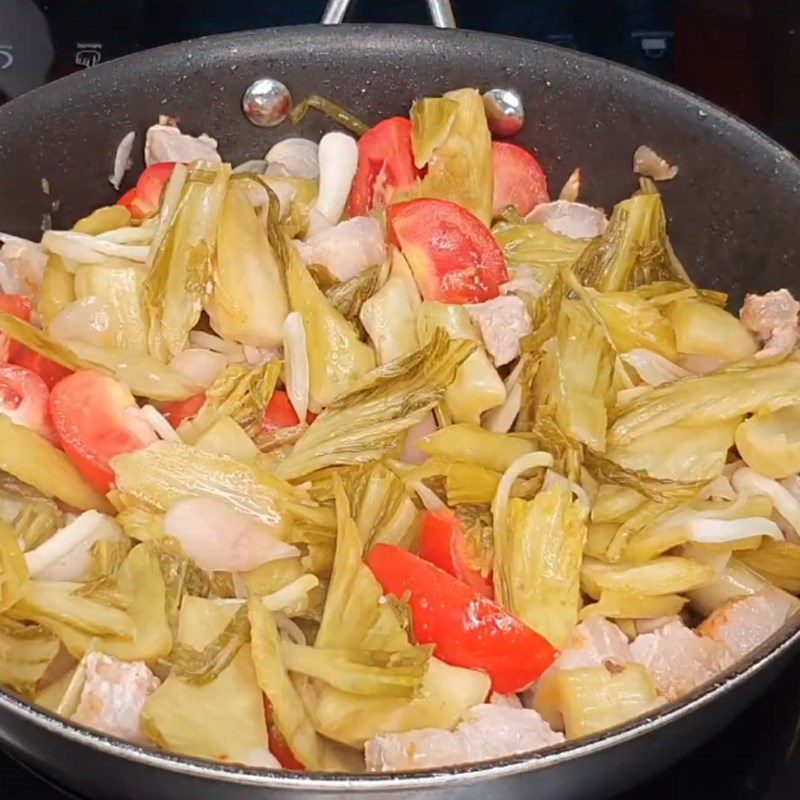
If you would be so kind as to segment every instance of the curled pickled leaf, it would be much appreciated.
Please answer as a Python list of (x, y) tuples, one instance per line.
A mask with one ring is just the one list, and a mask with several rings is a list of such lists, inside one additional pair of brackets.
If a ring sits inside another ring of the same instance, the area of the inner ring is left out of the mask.
[(180, 426), (180, 435), (185, 442), (194, 443), (219, 420), (224, 417), (230, 417), (253, 437), (259, 430), (262, 417), (274, 391), (281, 369), (281, 361), (270, 361), (259, 367), (251, 368), (238, 364), (229, 365), (205, 392), (206, 400), (197, 415)]
[(461, 340), (451, 340), (444, 331), (438, 331), (425, 347), (405, 357), (381, 366), (369, 374), (346, 394), (336, 399), (301, 436), (290, 454), (275, 467), (275, 475), (288, 479), (300, 477), (330, 466), (367, 463), (378, 459), (399, 445), (406, 431), (416, 424), (440, 402), (458, 367), (474, 349), (474, 343)]
[(584, 251), (573, 269), (581, 283), (604, 292), (622, 291), (655, 281), (676, 280), (691, 287), (691, 281), (675, 255), (667, 235), (665, 213), (661, 196), (655, 190), (638, 193), (616, 205), (605, 232)]
[(25, 559), (13, 530), (6, 522), (0, 522), (0, 611), (4, 611), (13, 606), (26, 592), (26, 587), (29, 583), (29, 574)]
[[(483, 347), (479, 346), (464, 362), (456, 373), (455, 379), (445, 394), (446, 403), (454, 421), (479, 424), (481, 413), (502, 403), (506, 398), (505, 387), (498, 373), (490, 361)], [(445, 304), (434, 301), (424, 301), (417, 313), (417, 332), (421, 342), (428, 342), (434, 331), (439, 328), (444, 329), (451, 336), (457, 339), (477, 341), (478, 337), (472, 325), (469, 313), (462, 305)]]
[(390, 277), (379, 289), (364, 300), (359, 313), (359, 318), (375, 349), (380, 365), (407, 355), (418, 349), (419, 343), (416, 328), (416, 311), (409, 297), (406, 284), (401, 277)]
[(459, 110), (459, 105), (457, 101), (445, 98), (423, 98), (413, 102), (410, 113), (410, 117), (412, 124), (412, 145), (414, 156), (415, 165), (419, 170), (426, 166), (435, 152), (444, 142), (450, 133)]
[(300, 123), (310, 109), (316, 109), (357, 136), (363, 135), (370, 128), (353, 114), (332, 101), (319, 95), (311, 94), (293, 107), (288, 116), (290, 121), (294, 124)]
[(384, 267), (380, 265), (370, 268), (347, 280), (337, 284), (326, 291), (326, 297), (334, 307), (338, 311), (350, 322), (354, 324), (359, 330), (360, 312), (363, 306), (383, 282), (385, 275)]
[(287, 669), (319, 680), (343, 691), (359, 695), (390, 697), (412, 697), (417, 694), (422, 683), (431, 651), (429, 647), (410, 647), (405, 650), (391, 653), (372, 650), (343, 650), (304, 646), (292, 643), (282, 643), (281, 654)]
[[(249, 646), (243, 643), (234, 656), (211, 681), (199, 684), (184, 679), (172, 673), (158, 689), (148, 697), (142, 712), (142, 728), (147, 737), (161, 746), (182, 754), (256, 766), (276, 766), (266, 749), (267, 733), (263, 705), (263, 696), (257, 682)], [(203, 652), (222, 633), (236, 612), (234, 607), (199, 598), (187, 598), (180, 612), (179, 644)]]
[(0, 679), (0, 683), (28, 696), (33, 695), (36, 687), (57, 654), (60, 646), (57, 638), (41, 625), (27, 625), (8, 618), (0, 618)]
[(154, 238), (149, 258), (152, 263), (144, 285), (144, 297), (149, 317), (148, 347), (151, 355), (166, 362), (185, 348), (189, 332), (197, 323), (204, 303), (208, 296), (213, 274), (213, 258), (217, 243), (219, 221), (230, 173), (230, 166), (199, 162), (189, 173), (171, 219), (167, 220), (163, 239)]
[(56, 503), (43, 495), (31, 486), (20, 481), (8, 474), (0, 473), (0, 519), (12, 527), (24, 551), (32, 549), (52, 536), (64, 523), (64, 515)]
[(165, 661), (171, 666), (173, 673), (183, 680), (194, 685), (202, 686), (216, 679), (222, 671), (228, 667), (244, 644), (250, 640), (250, 625), (246, 606), (242, 604), (219, 634), (201, 650), (179, 641)]
[(677, 350), (681, 353), (701, 355), (720, 359), (724, 362), (733, 362), (753, 356), (758, 349), (756, 342), (740, 320), (722, 308), (698, 299), (687, 299), (673, 302), (665, 309), (664, 314), (671, 322), (675, 333)]
[(764, 539), (759, 548), (755, 550), (743, 552), (738, 555), (740, 561), (765, 578), (771, 583), (793, 594), (800, 594), (800, 545), (794, 542), (782, 541), (775, 541), (771, 539)]
[(288, 312), (288, 303), (282, 277), (282, 269), (266, 233), (244, 191), (236, 182), (231, 182), (222, 201), (216, 243), (216, 257), (211, 278), (213, 285), (210, 298), (205, 304), (212, 328), (222, 337), (256, 347), (273, 347), (281, 344), (283, 320)]

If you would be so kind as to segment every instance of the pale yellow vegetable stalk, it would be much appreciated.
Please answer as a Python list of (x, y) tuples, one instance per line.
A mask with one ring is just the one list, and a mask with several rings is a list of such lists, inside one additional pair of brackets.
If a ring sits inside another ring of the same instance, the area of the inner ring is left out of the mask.
[[(454, 421), (480, 424), (480, 416), (483, 412), (503, 403), (506, 398), (505, 385), (482, 347), (479, 343), (477, 348), (461, 366), (445, 395), (445, 401)], [(473, 327), (468, 313), (463, 306), (446, 304), (433, 301), (424, 301), (417, 313), (417, 332), (421, 342), (428, 343), (437, 328), (442, 328), (453, 338), (479, 342), (479, 338)]]
[(255, 347), (273, 347), (282, 344), (282, 324), (288, 312), (288, 303), (281, 275), (281, 267), (268, 239), (266, 231), (249, 200), (245, 189), (232, 181), (227, 188), (219, 219), (216, 260), (213, 272), (213, 290), (206, 306), (212, 327), (222, 338), (234, 340)]
[(559, 649), (565, 647), (577, 622), (581, 605), (580, 570), (586, 536), (586, 518), (589, 511), (581, 501), (575, 500), (569, 487), (560, 483), (556, 483), (539, 492), (532, 501), (513, 499), (509, 502), (506, 528), (502, 535), (494, 537), (494, 573), (495, 595), (504, 607), (520, 618)]
[(581, 570), (581, 579), (582, 587), (591, 597), (598, 598), (603, 590), (627, 591), (649, 596), (682, 593), (702, 586), (714, 579), (714, 572), (712, 568), (691, 559), (674, 556), (663, 556), (639, 565), (621, 564), (605, 564), (590, 558), (584, 558)]
[(582, 621), (592, 616), (600, 616), (610, 619), (650, 619), (675, 615), (679, 613), (683, 606), (688, 602), (687, 598), (674, 594), (652, 596), (642, 595), (627, 591), (603, 590), (598, 601), (583, 608), (580, 613), (580, 620)]

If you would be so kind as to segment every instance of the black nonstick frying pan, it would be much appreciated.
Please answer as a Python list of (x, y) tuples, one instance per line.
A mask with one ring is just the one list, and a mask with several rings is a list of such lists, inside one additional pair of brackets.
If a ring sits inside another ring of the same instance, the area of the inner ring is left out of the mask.
[[(630, 156), (644, 142), (681, 168), (679, 178), (663, 187), (675, 249), (697, 282), (741, 294), (744, 289), (800, 288), (800, 162), (762, 134), (717, 108), (674, 87), (608, 62), (542, 44), (467, 31), (397, 26), (308, 26), (213, 37), (153, 50), (93, 68), (30, 93), (0, 109), (0, 230), (37, 238), (44, 214), (62, 229), (93, 208), (117, 199), (107, 179), (119, 139), (133, 127), (141, 134), (162, 113), (177, 115), (186, 131), (206, 131), (219, 139), (222, 155), (234, 163), (261, 156), (272, 142), (289, 135), (285, 126), (267, 130), (250, 125), (241, 112), (242, 93), (257, 78), (268, 76), (284, 81), (296, 99), (315, 92), (331, 97), (368, 121), (406, 112), (413, 98), (467, 85), (479, 88), (511, 87), (522, 93), (528, 120), (518, 140), (535, 150), (557, 188), (576, 165), (583, 167), (585, 201), (608, 208), (635, 188)], [(0, 690), (0, 742), (60, 784), (89, 797), (214, 800), (365, 795), (376, 798), (574, 800), (605, 797), (669, 765), (725, 725), (769, 684), (800, 643), (800, 620), (793, 623), (728, 673), (649, 719), (576, 744), (461, 769), (378, 776), (270, 772), (187, 759), (123, 743), (61, 721)], [(298, 133), (316, 139), (331, 123), (309, 114)]]

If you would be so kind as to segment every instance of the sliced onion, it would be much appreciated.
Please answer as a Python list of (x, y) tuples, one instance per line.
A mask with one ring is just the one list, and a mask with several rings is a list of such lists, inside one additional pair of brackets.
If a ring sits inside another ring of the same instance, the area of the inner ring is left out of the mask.
[(558, 199), (573, 202), (577, 202), (579, 196), (581, 185), (581, 172), (580, 168), (576, 168), (570, 175), (561, 190)]
[(704, 517), (696, 517), (685, 520), (680, 527), (687, 531), (689, 541), (699, 544), (721, 544), (757, 536), (768, 536), (776, 540), (782, 541), (784, 537), (778, 525), (767, 518), (757, 517), (728, 520), (711, 519)]
[(411, 481), (409, 484), (418, 495), (424, 507), (428, 510), (434, 511), (448, 508), (447, 506), (438, 496), (435, 492), (428, 487), (421, 481)]
[(45, 232), (42, 239), (42, 246), (49, 252), (61, 256), (69, 262), (76, 262), (80, 264), (103, 264), (110, 256), (140, 263), (145, 263), (150, 247), (143, 245), (130, 245), (122, 244), (98, 237), (74, 231), (57, 231), (51, 230)]
[(506, 396), (504, 403), (489, 410), (482, 415), (481, 423), (484, 428), (493, 432), (504, 433), (510, 431), (520, 411), (522, 396), (522, 386), (520, 382), (521, 375), (527, 359), (523, 356), (505, 380)]
[(272, 612), (278, 612), (295, 605), (299, 602), (303, 600), (308, 593), (319, 585), (319, 580), (314, 574), (305, 574), (296, 579), (280, 589), (261, 598), (265, 606)]
[(689, 543), (681, 547), (681, 555), (710, 567), (714, 570), (715, 579), (721, 577), (724, 573), (727, 567), (733, 551), (726, 549), (713, 549)]
[(641, 145), (635, 150), (633, 158), (633, 171), (638, 174), (651, 178), (657, 181), (670, 180), (676, 177), (678, 173), (678, 167), (671, 165), (651, 148), (645, 145)]
[(323, 136), (319, 145), (319, 191), (316, 203), (317, 210), (332, 223), (338, 222), (342, 215), (357, 168), (358, 148), (355, 140), (349, 135), (336, 131)]
[(306, 419), (309, 404), (310, 384), (310, 376), (306, 334), (301, 313), (294, 311), (287, 315), (283, 325), (284, 350), (285, 354), (285, 382), (288, 397), (301, 423)]
[(140, 417), (150, 425), (161, 440), (170, 441), (181, 443), (182, 440), (170, 423), (154, 406), (148, 404), (143, 406), (139, 410)]
[(123, 178), (126, 171), (132, 166), (131, 155), (136, 134), (132, 129), (121, 140), (116, 150), (112, 174), (108, 177), (109, 181), (116, 190), (119, 190)]
[(608, 225), (603, 209), (594, 208), (584, 204), (562, 200), (552, 202), (539, 204), (534, 209), (526, 218), (526, 222), (543, 224), (551, 231), (565, 236), (572, 239), (587, 239), (602, 235)]
[(745, 497), (756, 495), (763, 495), (772, 500), (775, 510), (789, 523), (796, 533), (800, 533), (800, 504), (790, 491), (776, 481), (761, 475), (748, 467), (743, 467), (735, 472), (731, 479), (731, 483), (740, 496)]
[(189, 334), (189, 342), (196, 347), (203, 348), (229, 356), (239, 357), (244, 358), (244, 353), (242, 345), (236, 342), (226, 340), (218, 336), (202, 331), (193, 330)]
[(91, 568), (91, 547), (97, 541), (104, 539), (124, 539), (124, 535), (114, 519), (91, 509), (83, 513), (36, 548), (25, 553), (26, 564), (31, 577), (50, 580), (79, 581), (88, 579)]
[(501, 536), (505, 533), (506, 523), (506, 512), (511, 490), (516, 480), (528, 470), (544, 467), (549, 469), (553, 464), (553, 456), (545, 451), (536, 451), (524, 455), (516, 459), (504, 472), (499, 482), (492, 504), (492, 513), (495, 529), (495, 536)]
[(251, 173), (262, 174), (266, 171), (267, 163), (265, 160), (248, 160), (236, 166), (232, 171), (234, 173)]
[(631, 366), (645, 383), (654, 387), (691, 375), (689, 371), (681, 367), (657, 353), (646, 349), (634, 349), (620, 356), (623, 362)]
[(101, 347), (116, 347), (116, 338), (119, 322), (113, 306), (94, 296), (87, 296), (70, 303), (61, 310), (50, 323), (48, 327), (48, 334), (61, 342), (70, 341), (77, 341)]
[[(290, 618), (284, 614), (279, 612), (272, 612), (274, 621), (279, 631), (283, 634), (291, 641), (297, 644), (305, 646), (308, 642), (302, 629)], [(266, 597), (262, 599), (266, 600)]]
[(437, 430), (436, 420), (433, 414), (429, 412), (421, 421), (409, 429), (405, 440), (403, 452), (401, 457), (403, 462), (413, 464), (421, 464), (429, 458), (429, 454), (425, 453), (417, 447), (416, 443), (422, 438), (433, 433)]
[(175, 356), (170, 362), (169, 366), (177, 372), (205, 388), (210, 386), (228, 365), (228, 359), (224, 354), (203, 348), (187, 348)]
[(268, 165), (279, 164), (285, 168), (289, 176), (316, 180), (320, 175), (320, 160), (319, 155), (320, 145), (308, 139), (292, 137), (283, 140), (274, 145), (267, 153), (265, 158)]

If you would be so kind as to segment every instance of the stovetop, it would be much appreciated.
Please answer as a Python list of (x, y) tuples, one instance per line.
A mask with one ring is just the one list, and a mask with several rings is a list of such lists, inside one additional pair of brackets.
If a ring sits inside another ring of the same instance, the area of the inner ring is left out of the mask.
[[(797, 102), (800, 79), (800, 2), (796, 0), (602, 0), (452, 0), (460, 27), (503, 33), (554, 43), (609, 58), (677, 83), (738, 114), (800, 155), (800, 107)], [(203, 35), (278, 25), (318, 22), (325, 0), (119, 0), (0, 0), (0, 103), (63, 75), (142, 49)], [(654, 779), (615, 800), (689, 800), (723, 797), (727, 800), (792, 800), (800, 795), (800, 703), (800, 658), (762, 699), (710, 743)], [(348, 21), (428, 23), (423, 0), (354, 0)], [(67, 796), (0, 753), (0, 795), (62, 800)]]

